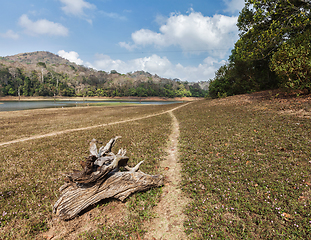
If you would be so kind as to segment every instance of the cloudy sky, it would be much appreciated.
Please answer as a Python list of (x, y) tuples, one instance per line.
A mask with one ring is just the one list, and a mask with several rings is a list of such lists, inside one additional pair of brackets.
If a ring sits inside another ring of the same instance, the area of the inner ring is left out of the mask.
[(20, 53), (38, 51), (50, 51), (78, 64), (109, 72), (113, 70), (124, 73), (142, 70), (164, 77), (192, 81), (208, 80), (214, 77), (215, 71), (227, 60), (231, 50), (238, 38), (238, 33), (236, 25), (237, 17), (244, 5), (244, 0), (130, 0), (14, 0), (10, 1), (1, 1), (0, 14), (0, 56), (6, 56)]

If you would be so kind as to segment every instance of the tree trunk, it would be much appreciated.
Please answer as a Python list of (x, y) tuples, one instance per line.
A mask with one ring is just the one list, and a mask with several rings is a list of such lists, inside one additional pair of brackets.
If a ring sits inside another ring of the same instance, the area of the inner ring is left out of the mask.
[[(96, 141), (94, 138), (90, 144), (90, 155), (86, 161), (87, 162), (80, 162), (83, 169), (81, 172), (76, 170), (72, 173), (65, 174), (65, 179), (66, 183), (59, 189), (61, 194), (58, 200), (54, 205), (53, 212), (62, 219), (65, 220), (71, 219), (77, 216), (81, 211), (94, 204), (104, 199), (111, 198), (115, 198), (123, 201), (131, 194), (138, 191), (143, 191), (153, 187), (159, 187), (163, 185), (164, 176), (158, 175), (149, 175), (142, 172), (138, 169), (143, 162), (138, 163), (135, 167), (131, 168), (126, 165), (129, 158), (125, 156), (126, 151), (121, 148), (116, 156), (111, 150), (111, 149), (119, 137), (115, 137), (108, 142), (105, 147), (101, 147), (97, 152)], [(118, 167), (124, 167), (127, 171), (120, 172)]]

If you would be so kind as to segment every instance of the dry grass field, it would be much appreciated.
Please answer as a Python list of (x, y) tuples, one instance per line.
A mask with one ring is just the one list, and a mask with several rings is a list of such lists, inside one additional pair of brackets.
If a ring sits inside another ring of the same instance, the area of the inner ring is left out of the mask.
[[(170, 131), (170, 118), (168, 114), (158, 116), (121, 124), (112, 125), (108, 127), (99, 127), (88, 130), (74, 132), (2, 146), (0, 150), (0, 183), (0, 219), (1, 223), (0, 238), (15, 239), (25, 238), (32, 239), (38, 234), (47, 230), (51, 225), (52, 216), (51, 211), (59, 193), (58, 188), (63, 184), (62, 173), (75, 169), (80, 169), (78, 162), (88, 155), (88, 143), (93, 137), (106, 143), (111, 138), (118, 135), (122, 136), (115, 146), (115, 152), (120, 148), (126, 148), (130, 159), (130, 166), (136, 164), (144, 159), (146, 163), (141, 166), (141, 170), (150, 174), (158, 173), (157, 167), (163, 155)], [(7, 121), (11, 130), (5, 134), (13, 133), (3, 140), (9, 140), (29, 136), (34, 133), (38, 134), (75, 128), (114, 122), (131, 118), (136, 118), (165, 111), (169, 108), (173, 108), (177, 105), (162, 106), (127, 107), (125, 108), (95, 107), (76, 109), (33, 110), (7, 113), (1, 116), (3, 121)], [(149, 192), (133, 196), (125, 203), (117, 203), (121, 209), (128, 205), (128, 210), (132, 220), (122, 231), (125, 237), (127, 231), (136, 233), (141, 231), (141, 220), (149, 217), (154, 200), (162, 189), (156, 189)], [(146, 204), (143, 214), (140, 213), (141, 209), (140, 204)], [(108, 219), (104, 218), (100, 220), (105, 223)], [(66, 237), (69, 234), (65, 232), (62, 236)], [(147, 202), (138, 198), (147, 198)], [(104, 204), (99, 205), (105, 209)], [(137, 206), (133, 209), (131, 205)], [(77, 235), (71, 238), (76, 239)]]
[[(307, 239), (311, 233), (311, 118), (311, 96), (291, 97), (284, 97), (271, 91), (258, 94), (244, 95), (215, 100), (202, 100), (191, 103), (173, 111), (178, 121), (180, 133), (178, 141), (182, 180), (179, 186), (189, 201), (184, 211), (185, 217), (184, 228), (189, 239)], [(130, 165), (134, 165), (140, 161), (145, 160), (140, 170), (149, 174), (156, 174), (165, 172), (160, 163), (166, 156), (166, 149), (172, 129), (172, 118), (166, 111), (184, 104), (155, 106), (101, 107), (36, 110), (0, 113), (0, 143), (48, 133), (94, 126), (90, 129), (70, 131), (63, 134), (4, 145), (0, 147), (0, 239), (142, 239), (148, 230), (144, 227), (152, 218), (157, 217), (153, 209), (161, 199), (162, 192), (165, 187), (134, 194), (123, 202), (112, 200), (102, 201), (73, 220), (64, 222), (55, 218), (52, 213), (52, 207), (59, 195), (58, 188), (63, 184), (62, 173), (79, 168), (79, 161), (88, 155), (88, 142), (93, 138), (106, 142), (111, 138), (118, 135), (122, 136), (114, 148), (115, 152), (122, 147), (127, 149)], [(137, 120), (110, 125), (104, 124), (137, 118)]]
[(202, 101), (174, 112), (180, 123), (180, 159), (183, 165), (182, 172), (183, 177), (182, 188), (185, 194), (192, 198), (185, 211), (187, 218), (184, 224), (187, 233), (190, 239), (309, 239), (311, 232), (311, 155), (311, 97), (283, 97), (268, 91), (267, 92), (231, 97), (223, 99), (208, 101)]

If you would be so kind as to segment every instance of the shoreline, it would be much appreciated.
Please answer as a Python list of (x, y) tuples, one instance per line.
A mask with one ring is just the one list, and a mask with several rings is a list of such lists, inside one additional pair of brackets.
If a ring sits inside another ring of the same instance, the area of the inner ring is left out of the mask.
[(0, 101), (55, 101), (99, 101), (97, 100), (104, 101), (143, 101), (141, 102), (150, 101), (192, 101), (201, 100), (205, 98), (187, 97), (181, 97), (183, 98), (178, 97), (174, 98), (156, 97), (136, 97), (132, 96), (128, 97), (60, 97), (62, 96), (50, 97), (41, 96), (35, 97), (28, 97), (22, 96), (21, 95), (20, 100), (18, 96), (7, 96), (3, 97), (0, 97)]

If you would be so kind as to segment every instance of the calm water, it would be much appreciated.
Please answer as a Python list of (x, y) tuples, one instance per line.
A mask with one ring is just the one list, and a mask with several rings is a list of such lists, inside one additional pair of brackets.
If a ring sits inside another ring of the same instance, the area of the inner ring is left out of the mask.
[(112, 103), (127, 103), (142, 104), (142, 105), (146, 104), (150, 104), (159, 105), (166, 104), (179, 103), (176, 101), (145, 101), (140, 102), (130, 101), (131, 102), (125, 101), (54, 101), (4, 101), (0, 101), (0, 111), (10, 111), (25, 110), (29, 109), (50, 108), (72, 107), (82, 106), (86, 106), (84, 105), (89, 104)]

